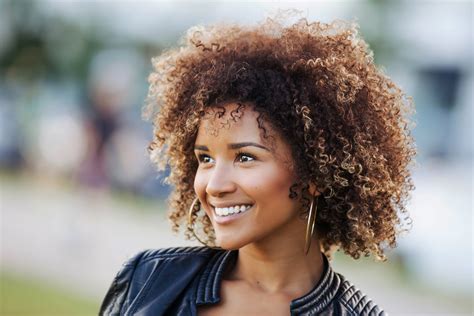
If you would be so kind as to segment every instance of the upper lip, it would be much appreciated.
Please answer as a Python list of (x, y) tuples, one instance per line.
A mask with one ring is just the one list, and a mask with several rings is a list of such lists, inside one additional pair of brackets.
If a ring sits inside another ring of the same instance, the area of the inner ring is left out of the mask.
[(213, 203), (209, 203), (212, 207), (216, 208), (224, 208), (234, 206), (249, 205), (253, 205), (253, 203), (245, 202), (217, 202)]

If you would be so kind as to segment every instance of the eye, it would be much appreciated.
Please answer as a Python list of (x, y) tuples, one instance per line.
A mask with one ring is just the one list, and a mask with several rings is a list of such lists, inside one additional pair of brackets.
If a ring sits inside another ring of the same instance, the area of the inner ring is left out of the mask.
[(213, 160), (209, 155), (203, 154), (199, 154), (197, 158), (198, 158), (199, 163), (205, 164), (210, 163), (214, 162), (213, 161)]
[(257, 159), (252, 155), (244, 152), (238, 152), (237, 155), (237, 161), (242, 163), (247, 162), (253, 161)]

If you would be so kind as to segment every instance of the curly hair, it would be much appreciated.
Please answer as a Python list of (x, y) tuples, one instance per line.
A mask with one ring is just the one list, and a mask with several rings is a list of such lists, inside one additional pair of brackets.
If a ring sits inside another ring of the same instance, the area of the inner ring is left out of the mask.
[[(304, 17), (289, 26), (280, 20), (269, 18), (254, 26), (227, 24), (193, 27), (185, 35), (180, 47), (168, 50), (152, 60), (154, 70), (149, 77), (149, 91), (143, 115), (154, 123), (154, 136), (149, 148), (152, 161), (162, 170), (169, 166), (172, 172), (165, 180), (174, 187), (169, 201), (171, 209), (169, 216), (175, 232), (186, 222), (187, 211), (195, 197), (193, 184), (198, 164), (193, 152), (198, 126), (206, 112), (226, 101), (249, 102), (259, 115), (258, 122), (261, 129), (265, 121), (280, 133), (291, 147), (298, 181), (290, 190), (290, 197), (305, 200), (311, 183), (321, 192), (317, 207), (316, 231), (324, 253), (330, 257), (334, 249), (340, 249), (355, 259), (372, 254), (378, 259), (385, 260), (385, 249), (395, 247), (397, 235), (412, 223), (405, 206), (413, 186), (409, 170), (416, 151), (410, 131), (412, 124), (408, 117), (413, 111), (412, 100), (374, 64), (373, 55), (365, 41), (359, 36), (357, 24), (340, 21), (329, 23), (309, 23)], [(215, 239), (210, 219), (204, 215), (200, 220), (209, 243)], [(188, 226), (184, 233), (190, 239), (191, 233)]]

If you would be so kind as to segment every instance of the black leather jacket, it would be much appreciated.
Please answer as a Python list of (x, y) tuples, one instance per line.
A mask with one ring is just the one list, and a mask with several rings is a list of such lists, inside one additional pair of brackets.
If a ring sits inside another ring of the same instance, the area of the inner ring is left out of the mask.
[[(103, 301), (99, 315), (197, 315), (197, 305), (214, 304), (220, 302), (220, 289), (221, 281), (224, 271), (236, 262), (238, 251), (229, 251), (213, 249), (202, 247), (187, 247), (143, 251), (125, 263), (115, 278)], [(292, 315), (386, 315), (381, 309), (351, 284), (340, 274), (334, 272), (330, 266), (326, 257), (324, 257), (324, 271), (319, 282), (308, 294), (291, 302), (289, 310)]]

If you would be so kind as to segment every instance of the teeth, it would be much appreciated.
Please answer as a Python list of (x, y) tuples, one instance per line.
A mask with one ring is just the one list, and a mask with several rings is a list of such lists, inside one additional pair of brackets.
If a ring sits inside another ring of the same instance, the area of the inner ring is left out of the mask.
[(249, 209), (252, 205), (235, 205), (235, 206), (220, 208), (215, 208), (215, 211), (218, 216), (226, 216), (234, 214), (243, 212)]

